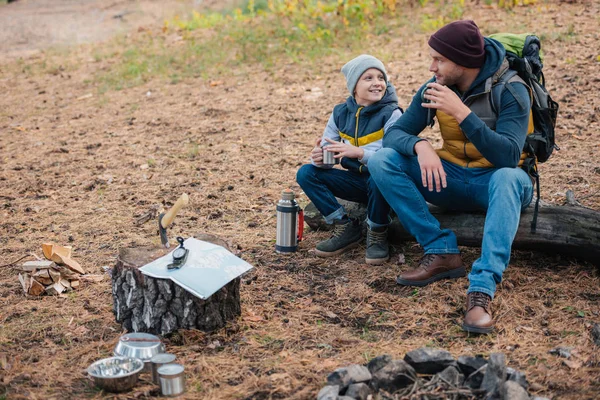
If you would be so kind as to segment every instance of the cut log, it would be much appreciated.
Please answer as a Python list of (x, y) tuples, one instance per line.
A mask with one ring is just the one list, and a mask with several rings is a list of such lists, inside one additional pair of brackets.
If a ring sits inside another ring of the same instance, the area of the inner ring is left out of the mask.
[(47, 294), (52, 295), (58, 295), (65, 291), (65, 287), (60, 283), (55, 283), (45, 288), (45, 290)]
[(40, 295), (45, 291), (45, 286), (40, 283), (36, 281), (33, 277), (31, 277), (29, 287), (28, 294), (35, 296), (39, 296)]
[(18, 278), (22, 286), (25, 293), (27, 294), (29, 291), (31, 282), (30, 281), (31, 277), (27, 274), (23, 274), (19, 273), (18, 276)]
[[(533, 205), (527, 208), (521, 215), (520, 224), (513, 245), (513, 249), (530, 250), (538, 251), (548, 254), (561, 254), (600, 265), (600, 211), (574, 206), (556, 206), (545, 204), (540, 204), (537, 222), (536, 233), (531, 233), (531, 224), (534, 212)], [(456, 234), (459, 245), (474, 247), (480, 247), (482, 242), (485, 213), (477, 213), (451, 212), (434, 206), (430, 206), (431, 213), (439, 220), (442, 227), (450, 229)], [(389, 238), (391, 243), (400, 243), (406, 241), (414, 241), (413, 237), (405, 230), (396, 217), (389, 228)], [(330, 229), (312, 203), (305, 208), (305, 220), (312, 229)], [(340, 200), (340, 205), (357, 209), (357, 204)], [(356, 216), (365, 219), (365, 208), (358, 207), (359, 212), (354, 211)]]
[(54, 283), (59, 282), (62, 278), (61, 273), (53, 268), (48, 269), (48, 271), (51, 278)]
[[(226, 322), (241, 314), (240, 295), (240, 278), (235, 278), (205, 301), (188, 292), (169, 279), (158, 279), (143, 275), (139, 268), (166, 254), (170, 250), (154, 247), (120, 249), (116, 266), (112, 270), (113, 311), (117, 321), (129, 332), (144, 332), (163, 335), (181, 329), (196, 329), (204, 331), (211, 331), (225, 326)], [(229, 248), (225, 242), (211, 241), (216, 244)], [(208, 237), (204, 236), (201, 240), (207, 241)]]
[(43, 260), (39, 261), (28, 261), (23, 263), (19, 268), (23, 271), (30, 272), (36, 270), (44, 269), (48, 269), (55, 265), (56, 264), (52, 261), (48, 260)]

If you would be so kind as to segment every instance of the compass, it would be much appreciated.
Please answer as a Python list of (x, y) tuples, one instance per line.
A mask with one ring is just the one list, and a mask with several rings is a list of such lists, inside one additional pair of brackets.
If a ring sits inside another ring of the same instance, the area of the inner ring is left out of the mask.
[(173, 251), (172, 255), (173, 259), (172, 263), (167, 266), (169, 270), (181, 268), (185, 263), (189, 253), (189, 250), (185, 248), (183, 244), (184, 240), (182, 237), (177, 237), (177, 241), (179, 242), (179, 246)]

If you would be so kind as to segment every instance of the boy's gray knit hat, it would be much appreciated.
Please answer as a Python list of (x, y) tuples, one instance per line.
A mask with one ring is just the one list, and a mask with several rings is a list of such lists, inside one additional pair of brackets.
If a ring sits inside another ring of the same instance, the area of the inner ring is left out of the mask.
[(371, 68), (375, 68), (379, 70), (383, 73), (386, 84), (388, 80), (387, 72), (384, 65), (380, 60), (370, 55), (363, 54), (351, 60), (344, 65), (341, 70), (345, 77), (347, 82), (347, 87), (351, 95), (353, 96), (355, 87), (359, 79), (364, 72)]

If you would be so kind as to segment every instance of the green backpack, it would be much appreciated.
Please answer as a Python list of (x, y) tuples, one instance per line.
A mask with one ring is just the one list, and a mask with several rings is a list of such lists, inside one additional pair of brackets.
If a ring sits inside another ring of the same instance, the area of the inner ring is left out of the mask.
[[(542, 163), (548, 160), (554, 150), (560, 150), (555, 141), (555, 130), (559, 104), (553, 100), (545, 87), (546, 82), (543, 73), (543, 56), (540, 39), (536, 35), (530, 34), (497, 33), (489, 36), (502, 44), (506, 50), (506, 58), (509, 63), (510, 69), (514, 71), (512, 75), (517, 74), (529, 86), (532, 96), (532, 113), (534, 132), (527, 136), (524, 150), (529, 156), (525, 163), (524, 167), (528, 173), (536, 179), (537, 197), (531, 228), (532, 233), (535, 233), (540, 199), (539, 176), (537, 169), (537, 162)], [(501, 93), (505, 85), (501, 85), (502, 89), (492, 93), (492, 104), (499, 104)], [(510, 79), (510, 74), (506, 75), (506, 80)]]

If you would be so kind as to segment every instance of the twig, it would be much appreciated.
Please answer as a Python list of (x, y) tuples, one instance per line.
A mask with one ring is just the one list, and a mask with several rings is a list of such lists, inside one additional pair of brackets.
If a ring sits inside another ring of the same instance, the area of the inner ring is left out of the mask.
[(5, 268), (3, 267), (11, 266), (11, 265), (16, 263), (27, 257), (31, 256), (31, 254), (26, 254), (28, 255), (23, 256), (18, 259), (6, 264), (2, 265), (0, 265), (0, 268)]

